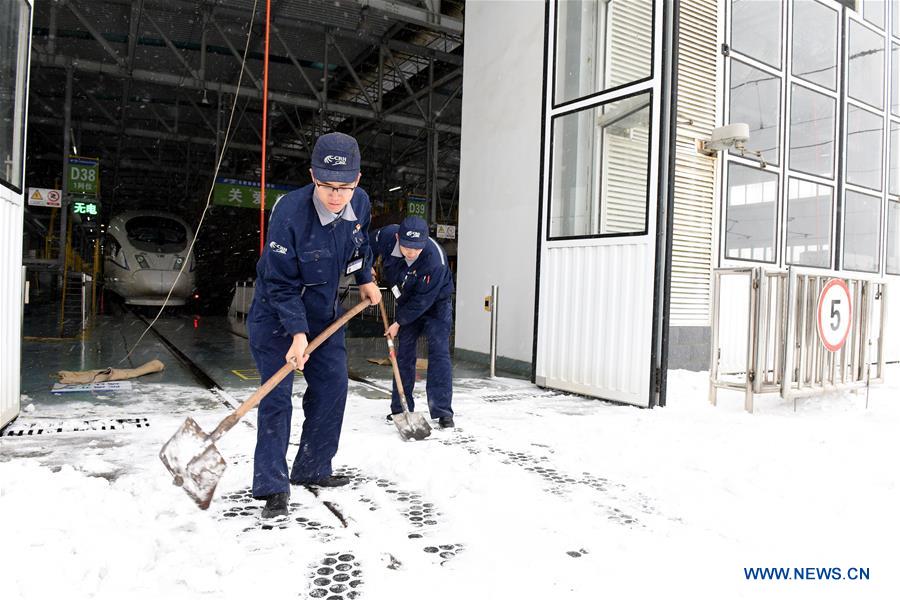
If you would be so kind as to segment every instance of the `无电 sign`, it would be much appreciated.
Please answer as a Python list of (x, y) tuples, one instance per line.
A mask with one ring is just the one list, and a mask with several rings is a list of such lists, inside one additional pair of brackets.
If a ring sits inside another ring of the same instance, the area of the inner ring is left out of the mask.
[(99, 203), (95, 202), (83, 202), (77, 201), (71, 203), (72, 213), (77, 215), (96, 216), (99, 214)]
[(73, 194), (98, 195), (100, 182), (99, 171), (99, 159), (74, 156), (69, 155), (66, 168), (67, 188), (68, 193)]

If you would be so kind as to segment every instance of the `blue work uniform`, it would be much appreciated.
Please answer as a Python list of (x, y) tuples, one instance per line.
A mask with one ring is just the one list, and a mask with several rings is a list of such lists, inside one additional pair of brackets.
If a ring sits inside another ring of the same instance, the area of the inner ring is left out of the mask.
[[(342, 274), (355, 274), (358, 285), (371, 282), (373, 257), (366, 233), (370, 222), (370, 201), (365, 191), (357, 187), (350, 201), (339, 215), (330, 212), (314, 195), (315, 186), (311, 184), (287, 194), (278, 201), (270, 218), (266, 246), (257, 266), (256, 288), (248, 319), (248, 330), (251, 352), (264, 382), (285, 365), (285, 356), (292, 344), (294, 334), (305, 332), (309, 342), (342, 314), (338, 298), (338, 286)], [(322, 481), (332, 474), (331, 462), (338, 449), (347, 392), (347, 361), (343, 327), (311, 353), (303, 369), (307, 385), (302, 404), (305, 418), (298, 451), (289, 476), (286, 458), (291, 426), (293, 372), (263, 399), (259, 406), (257, 441), (254, 460), (253, 496), (258, 498), (289, 491), (290, 484)]]
[[(387, 285), (395, 295), (399, 292), (396, 302), (395, 320), (400, 326), (398, 337), (397, 362), (409, 410), (414, 410), (413, 392), (415, 383), (416, 348), (418, 338), (424, 333), (427, 339), (428, 359), (426, 390), (429, 409), (431, 418), (452, 417), (452, 369), (449, 351), (449, 340), (452, 327), (452, 297), (454, 287), (445, 252), (436, 241), (430, 238), (417, 259), (409, 264), (401, 252), (397, 236), (399, 225), (390, 225), (370, 234), (370, 242), (376, 258), (382, 256), (382, 269)], [(396, 382), (393, 388), (391, 410), (393, 415), (402, 412)]]

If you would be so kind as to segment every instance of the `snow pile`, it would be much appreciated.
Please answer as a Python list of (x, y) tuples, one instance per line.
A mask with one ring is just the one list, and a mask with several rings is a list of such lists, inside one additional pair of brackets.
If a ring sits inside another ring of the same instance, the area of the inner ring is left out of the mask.
[[(189, 413), (208, 433), (228, 411), (212, 396), (196, 389), (143, 385), (133, 399), (74, 400), (63, 408), (37, 404), (27, 418), (148, 417), (151, 428), (0, 439), (0, 509), (3, 531), (4, 598), (291, 598), (324, 597), (394, 599), (522, 598), (883, 598), (900, 596), (895, 547), (899, 532), (897, 470), (889, 461), (900, 454), (898, 384), (872, 388), (866, 409), (866, 395), (838, 394), (799, 403), (797, 412), (776, 398), (759, 401), (754, 416), (743, 412), (741, 396), (721, 393), (718, 407), (708, 405), (705, 373), (671, 372), (668, 408), (649, 410), (613, 405), (539, 389), (518, 380), (456, 381), (457, 430), (437, 430), (425, 442), (403, 442), (384, 418), (388, 401), (368, 398), (353, 384), (336, 467), (351, 469), (353, 485), (318, 493), (293, 487), (291, 517), (270, 523), (258, 520), (259, 503), (248, 498), (255, 429), (240, 424), (216, 444), (229, 463), (210, 510), (202, 513), (171, 480), (156, 454)], [(748, 581), (745, 568), (868, 568), (868, 581)], [(303, 416), (296, 397), (294, 441)], [(900, 381), (900, 368), (889, 367), (889, 382)]]

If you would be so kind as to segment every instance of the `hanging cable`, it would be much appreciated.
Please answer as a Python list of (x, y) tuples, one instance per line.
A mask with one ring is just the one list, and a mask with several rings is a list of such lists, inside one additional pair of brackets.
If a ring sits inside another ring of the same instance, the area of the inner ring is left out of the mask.
[[(222, 145), (216, 164), (206, 202), (193, 236), (186, 255), (190, 258), (204, 221), (211, 204), (217, 178), (224, 157), (230, 143), (229, 136), (232, 135), (231, 130), (233, 124), (234, 116), (245, 70), (255, 16), (259, 0), (254, 0), (250, 18), (242, 61), (231, 110)], [(175, 287), (191, 260), (185, 260), (182, 265), (172, 285), (157, 314), (125, 356), (119, 362), (126, 362), (130, 357), (146, 335), (159, 319), (166, 307)]]
[(264, 69), (263, 80), (262, 133), (261, 138), (262, 142), (261, 159), (261, 198), (259, 219), (260, 223), (260, 239), (259, 252), (261, 257), (264, 249), (265, 239), (266, 182), (267, 152), (268, 114), (268, 83), (269, 61), (269, 44), (271, 23), (270, 18), (270, 12), (271, 0), (266, 0), (265, 34), (264, 51)]

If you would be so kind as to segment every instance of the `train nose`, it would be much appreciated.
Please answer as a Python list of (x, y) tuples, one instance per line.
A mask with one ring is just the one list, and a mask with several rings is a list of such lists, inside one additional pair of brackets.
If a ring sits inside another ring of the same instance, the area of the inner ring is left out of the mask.
[(134, 285), (136, 293), (140, 295), (152, 295), (165, 297), (173, 287), (172, 297), (187, 297), (192, 290), (193, 285), (186, 273), (178, 279), (178, 271), (153, 269), (141, 269), (134, 273)]

